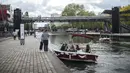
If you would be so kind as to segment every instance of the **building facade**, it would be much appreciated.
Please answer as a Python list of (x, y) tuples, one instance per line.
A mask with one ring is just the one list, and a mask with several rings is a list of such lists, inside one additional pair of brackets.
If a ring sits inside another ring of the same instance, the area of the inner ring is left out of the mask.
[(13, 27), (13, 23), (8, 22), (11, 21), (12, 21), (13, 16), (12, 11), (12, 9), (10, 5), (8, 5), (0, 4), (0, 37), (3, 36), (5, 36), (9, 30), (10, 32)]

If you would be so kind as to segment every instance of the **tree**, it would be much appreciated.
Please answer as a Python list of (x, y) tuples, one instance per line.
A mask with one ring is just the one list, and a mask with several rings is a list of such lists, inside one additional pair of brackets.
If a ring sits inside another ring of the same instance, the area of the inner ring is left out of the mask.
[[(130, 5), (126, 6), (120, 8), (120, 12), (122, 12), (130, 10)], [(130, 13), (124, 13), (122, 14), (120, 15), (122, 16), (130, 16)]]
[(29, 30), (29, 25), (30, 24), (26, 23), (24, 25), (25, 30)]
[(68, 4), (65, 8), (62, 13), (62, 16), (76, 16), (80, 13), (85, 11), (84, 6), (82, 5), (77, 4), (73, 3), (72, 4)]
[(24, 16), (30, 17), (29, 16), (28, 12), (25, 12)]
[[(62, 16), (95, 16), (95, 13), (91, 11), (92, 12), (86, 11), (85, 10), (84, 5), (81, 5), (73, 3), (72, 4), (68, 4), (64, 9), (62, 13)], [(94, 24), (90, 24), (90, 22), (72, 22), (69, 24), (72, 24), (72, 27), (75, 28), (81, 28), (79, 29), (84, 28), (84, 29), (87, 28), (91, 28), (89, 27)]]
[(130, 5), (122, 7), (121, 6), (120, 11), (125, 11), (130, 10)]
[(56, 31), (57, 31), (57, 27), (53, 24), (51, 26), (51, 30)]
[[(32, 24), (33, 25), (34, 24), (30, 23), (25, 23), (25, 30), (32, 30), (33, 28)], [(25, 12), (24, 15), (24, 17), (29, 17), (29, 13), (27, 12)]]
[[(29, 25), (30, 24), (26, 23), (24, 25), (25, 30), (29, 30)], [(28, 12), (25, 12), (23, 16), (25, 17), (29, 17), (29, 16)]]
[(91, 11), (92, 12), (86, 11), (85, 10), (84, 5), (81, 5), (73, 3), (72, 4), (68, 4), (64, 9), (62, 13), (62, 16), (95, 16), (95, 13)]
[[(130, 17), (130, 13), (124, 13), (119, 16), (125, 16), (125, 18), (120, 18), (121, 22), (121, 23), (125, 24), (130, 25), (130, 21), (129, 23), (130, 18), (128, 17)], [(130, 5), (126, 6), (120, 8), (120, 12), (126, 11), (130, 10)]]

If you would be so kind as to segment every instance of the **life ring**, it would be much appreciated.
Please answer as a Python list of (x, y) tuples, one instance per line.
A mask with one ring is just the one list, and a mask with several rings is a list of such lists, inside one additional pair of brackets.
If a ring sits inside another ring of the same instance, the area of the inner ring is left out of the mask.
[(85, 58), (87, 56), (85, 55), (77, 55), (81, 58)]
[(62, 52), (59, 54), (63, 55), (65, 53)]
[(64, 53), (67, 55), (69, 55), (69, 53), (67, 52)]

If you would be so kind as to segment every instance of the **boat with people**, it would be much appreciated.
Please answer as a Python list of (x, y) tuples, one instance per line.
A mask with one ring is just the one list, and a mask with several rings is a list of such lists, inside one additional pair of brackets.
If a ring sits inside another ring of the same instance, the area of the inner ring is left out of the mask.
[[(54, 52), (57, 56), (59, 59), (69, 60), (74, 61), (81, 61), (88, 62), (92, 62), (96, 63), (97, 61), (98, 55), (93, 54), (91, 51), (90, 45), (88, 43), (86, 44), (86, 48), (82, 48), (78, 46), (80, 45), (76, 44), (75, 44), (71, 41), (67, 44), (68, 43), (63, 43), (60, 49), (55, 49)], [(72, 34), (72, 37), (79, 36), (77, 37), (82, 37), (86, 38), (93, 39), (92, 37), (82, 34)]]

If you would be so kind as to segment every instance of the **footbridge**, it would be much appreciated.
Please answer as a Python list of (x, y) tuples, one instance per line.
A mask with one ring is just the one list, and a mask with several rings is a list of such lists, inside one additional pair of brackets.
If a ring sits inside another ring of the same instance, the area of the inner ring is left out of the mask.
[(89, 21), (103, 21), (111, 19), (111, 16), (63, 16), (59, 17), (22, 17), (21, 20), (22, 18), (22, 23), (29, 22), (41, 22), (39, 21), (43, 22), (47, 21), (48, 22), (76, 22), (83, 21), (81, 22), (86, 21), (84, 22)]
[(119, 9), (119, 7), (116, 7), (112, 8), (112, 10), (108, 13), (112, 13), (111, 14), (110, 16), (68, 16), (54, 17), (22, 17), (21, 12), (22, 14), (21, 9), (15, 9), (14, 12), (13, 22), (14, 24), (14, 29), (20, 29), (20, 24), (22, 23), (26, 23), (41, 22), (47, 22), (45, 21), (50, 22), (78, 22), (83, 21), (81, 22), (94, 21), (101, 21), (105, 23), (103, 24), (107, 27), (109, 26), (106, 26), (110, 23), (107, 21), (110, 21), (112, 25), (112, 33), (119, 33), (120, 31), (120, 18), (123, 17), (119, 15), (125, 13), (129, 13), (129, 11), (125, 12), (121, 12), (120, 14)]

